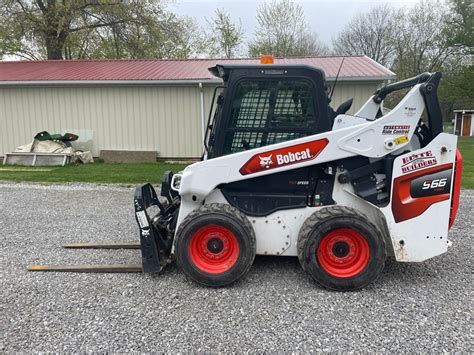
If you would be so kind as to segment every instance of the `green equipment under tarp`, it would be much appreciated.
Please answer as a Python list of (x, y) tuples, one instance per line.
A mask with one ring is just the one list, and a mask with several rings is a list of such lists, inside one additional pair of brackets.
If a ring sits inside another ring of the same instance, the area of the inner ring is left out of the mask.
[(55, 140), (58, 141), (67, 142), (76, 141), (78, 138), (78, 136), (74, 134), (70, 133), (65, 133), (64, 135), (58, 134), (51, 134), (47, 131), (43, 131), (39, 133), (33, 138), (39, 141)]

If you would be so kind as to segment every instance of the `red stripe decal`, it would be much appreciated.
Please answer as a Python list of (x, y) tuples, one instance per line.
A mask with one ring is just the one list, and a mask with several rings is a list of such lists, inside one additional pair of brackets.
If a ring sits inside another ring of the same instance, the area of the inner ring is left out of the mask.
[(456, 158), (454, 176), (453, 194), (451, 206), (451, 211), (450, 215), (449, 228), (451, 228), (455, 220), (459, 205), (460, 194), (461, 184), (461, 180), (463, 164), (462, 156), (458, 148), (456, 154)]
[(243, 175), (251, 174), (294, 164), (315, 159), (326, 146), (330, 142), (326, 139), (319, 139), (321, 140), (312, 141), (278, 149), (276, 149), (260, 153), (253, 156), (243, 165), (239, 171)]

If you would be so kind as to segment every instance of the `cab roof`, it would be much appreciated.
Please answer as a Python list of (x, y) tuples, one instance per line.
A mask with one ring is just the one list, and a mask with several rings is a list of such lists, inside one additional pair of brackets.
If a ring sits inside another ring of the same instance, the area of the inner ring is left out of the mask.
[(274, 76), (272, 77), (280, 76), (305, 73), (308, 76), (315, 76), (325, 81), (325, 72), (321, 69), (307, 65), (289, 64), (282, 65), (276, 64), (227, 64), (221, 65), (219, 64), (208, 69), (213, 75), (226, 81), (227, 81), (230, 75), (235, 72), (239, 76), (250, 76), (254, 77), (263, 76)]

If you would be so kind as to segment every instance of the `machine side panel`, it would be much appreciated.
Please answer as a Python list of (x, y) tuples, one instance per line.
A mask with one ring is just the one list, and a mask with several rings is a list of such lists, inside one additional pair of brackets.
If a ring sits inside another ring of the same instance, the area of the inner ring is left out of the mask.
[(448, 245), (447, 239), (451, 207), (451, 200), (453, 196), (453, 183), (454, 165), (456, 158), (456, 148), (457, 138), (453, 135), (441, 133), (426, 147), (399, 156), (395, 159), (392, 184), (393, 188), (391, 203), (382, 209), (387, 222), (395, 255), (397, 261), (410, 262), (419, 262), (446, 252)]

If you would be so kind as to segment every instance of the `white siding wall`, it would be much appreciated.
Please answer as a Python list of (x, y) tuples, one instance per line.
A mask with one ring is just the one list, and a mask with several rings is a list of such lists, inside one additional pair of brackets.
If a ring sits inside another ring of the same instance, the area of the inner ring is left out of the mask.
[[(201, 155), (201, 143), (200, 92), (198, 86), (105, 86), (85, 87), (79, 86), (57, 87), (0, 87), (0, 156), (15, 149), (19, 145), (29, 143), (35, 134), (44, 130), (54, 133), (67, 129), (74, 133), (74, 130), (84, 129), (93, 131), (93, 155), (98, 156), (101, 149), (116, 150), (151, 150), (158, 151), (160, 157), (197, 157)], [(380, 83), (356, 83), (338, 82), (332, 105), (335, 109), (338, 104), (350, 97), (354, 97), (353, 112), (364, 103)], [(206, 121), (214, 88), (204, 86), (205, 117)]]
[[(370, 98), (377, 88), (378, 88), (383, 84), (379, 82), (359, 83), (351, 82), (338, 82), (335, 89), (331, 104), (335, 111), (339, 105), (343, 102), (351, 98), (355, 99), (354, 100), (350, 110), (349, 109), (348, 114), (353, 114), (360, 109), (361, 106)], [(330, 83), (331, 87), (334, 83)]]

